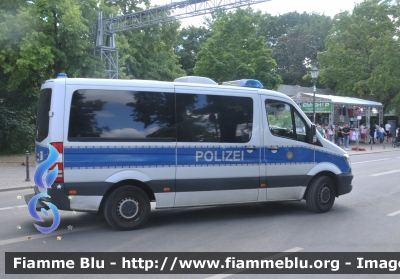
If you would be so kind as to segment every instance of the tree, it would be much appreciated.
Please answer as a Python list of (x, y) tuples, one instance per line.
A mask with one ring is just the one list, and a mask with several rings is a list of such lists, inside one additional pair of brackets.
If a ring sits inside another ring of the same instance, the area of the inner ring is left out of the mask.
[(399, 100), (400, 83), (399, 79), (400, 71), (400, 48), (398, 39), (399, 15), (400, 8), (397, 1), (383, 0), (367, 0), (355, 6), (352, 14), (346, 12), (335, 15), (333, 27), (326, 41), (327, 51), (318, 54), (318, 60), (321, 68), (320, 75), (320, 81), (341, 95), (347, 95), (360, 96), (374, 94), (384, 106), (384, 112)]
[(197, 55), (200, 50), (200, 45), (206, 40), (208, 33), (209, 35), (209, 30), (204, 27), (189, 26), (189, 27), (181, 29), (178, 39), (175, 46), (175, 52), (179, 57), (179, 61), (185, 71), (187, 76), (191, 76), (195, 74), (193, 69), (197, 61)]
[(271, 56), (272, 50), (265, 46), (263, 37), (257, 37), (257, 32), (261, 19), (261, 12), (253, 13), (252, 9), (239, 9), (235, 12), (230, 12), (216, 20), (210, 26), (212, 34), (201, 46), (201, 50), (198, 54), (198, 60), (195, 66), (194, 71), (197, 75), (206, 76), (211, 78), (218, 82), (248, 78), (254, 78), (259, 80), (263, 83), (265, 88), (276, 89), (281, 82), (280, 76), (272, 71), (276, 66), (276, 62)]
[(179, 21), (149, 26), (141, 30), (131, 30), (117, 35), (117, 45), (120, 50), (120, 72), (129, 78), (171, 81), (176, 78), (185, 75), (185, 71), (181, 67), (178, 60), (178, 56), (174, 52), (174, 47), (179, 33), (178, 29), (180, 25)]
[(274, 17), (266, 13), (261, 23), (259, 33), (266, 38), (266, 42), (273, 50), (272, 56), (277, 62), (276, 72), (281, 76), (284, 84), (293, 85), (310, 86), (312, 81), (303, 78), (308, 73), (310, 66), (316, 63), (317, 53), (325, 50), (325, 39), (328, 34), (332, 26), (332, 21), (330, 17), (323, 15), (292, 12)]
[(3, 1), (0, 5), (0, 99), (0, 106), (2, 106), (2, 117), (1, 121), (2, 129), (0, 137), (0, 152), (20, 152), (32, 147), (34, 142), (33, 138), (37, 99), (40, 85), (44, 80), (54, 77), (60, 72), (67, 72), (69, 76), (78, 76), (83, 77), (91, 75), (93, 67), (97, 62), (93, 55), (93, 45), (89, 38), (89, 25), (96, 20), (98, 0), (67, 0), (63, 1), (49, 0), (40, 0), (28, 1), (19, 0), (15, 1)]
[[(66, 72), (69, 77), (105, 77), (105, 67), (98, 57), (93, 56), (94, 41), (90, 34), (92, 25), (97, 21), (98, 11), (102, 10), (106, 15), (112, 13), (116, 15), (142, 10), (139, 5), (143, 3), (147, 6), (151, 3), (147, 0), (68, 0), (63, 1), (53, 0), (16, 0), (0, 2), (0, 148), (0, 152), (21, 152), (33, 147), (34, 139), (35, 119), (39, 89), (43, 81), (57, 76), (58, 72)], [(120, 49), (120, 77), (150, 79), (171, 80), (176, 77), (185, 74), (172, 50), (178, 34), (179, 23), (174, 22), (163, 25), (148, 27), (143, 31), (138, 30), (125, 33), (117, 34), (117, 45)]]

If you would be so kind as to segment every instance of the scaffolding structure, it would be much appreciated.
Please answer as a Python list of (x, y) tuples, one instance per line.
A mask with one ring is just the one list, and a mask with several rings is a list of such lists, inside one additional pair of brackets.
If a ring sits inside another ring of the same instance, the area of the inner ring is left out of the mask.
[[(233, 9), (245, 6), (271, 1), (272, 0), (185, 0), (187, 1), (173, 2), (169, 4), (126, 15), (115, 17), (111, 14), (108, 19), (103, 19), (102, 12), (99, 12), (97, 23), (93, 27), (92, 33), (95, 33), (95, 55), (100, 56), (101, 60), (106, 62), (106, 70), (108, 78), (118, 79), (118, 49), (115, 45), (115, 39), (114, 34), (118, 32), (129, 30), (142, 28), (148, 26), (207, 14), (221, 10)], [(104, 36), (107, 42), (104, 43)]]

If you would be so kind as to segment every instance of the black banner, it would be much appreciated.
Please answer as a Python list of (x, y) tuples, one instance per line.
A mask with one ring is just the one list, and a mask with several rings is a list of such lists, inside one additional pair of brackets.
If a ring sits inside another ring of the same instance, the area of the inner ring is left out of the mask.
[(186, 252), (122, 252), (64, 252), (60, 253), (54, 252), (5, 252), (5, 274), (217, 274), (221, 273), (228, 274), (360, 274), (400, 274), (400, 253), (390, 252), (291, 252), (280, 252), (276, 253), (268, 252), (240, 252), (235, 253), (225, 252), (208, 253)]

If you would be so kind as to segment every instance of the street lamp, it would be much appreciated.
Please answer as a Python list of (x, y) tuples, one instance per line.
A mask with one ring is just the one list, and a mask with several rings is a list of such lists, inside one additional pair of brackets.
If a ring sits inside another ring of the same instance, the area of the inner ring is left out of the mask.
[(313, 66), (311, 70), (310, 70), (313, 81), (313, 119), (314, 125), (316, 122), (315, 106), (315, 102), (316, 86), (316, 79), (317, 81), (319, 71), (317, 67), (315, 66)]

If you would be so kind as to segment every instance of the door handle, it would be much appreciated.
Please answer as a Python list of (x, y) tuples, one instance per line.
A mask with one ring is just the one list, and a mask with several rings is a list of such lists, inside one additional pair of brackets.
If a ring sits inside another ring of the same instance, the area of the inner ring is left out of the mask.
[(258, 147), (245, 147), (245, 150), (258, 150)]
[(268, 147), (267, 149), (271, 151), (278, 151), (279, 149), (279, 148), (275, 146), (276, 147)]

